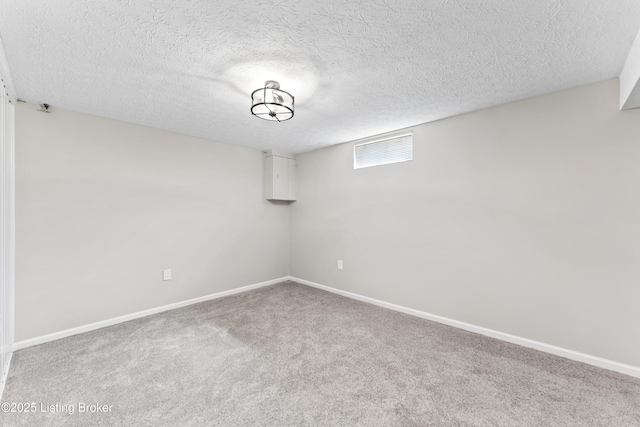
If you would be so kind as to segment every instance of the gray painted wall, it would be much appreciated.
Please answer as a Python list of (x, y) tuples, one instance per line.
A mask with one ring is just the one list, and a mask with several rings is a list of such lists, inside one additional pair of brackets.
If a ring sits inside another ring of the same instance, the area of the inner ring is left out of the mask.
[[(619, 112), (616, 79), (414, 127), (414, 160), (407, 163), (353, 170), (352, 142), (298, 156), (299, 198), (291, 207), (291, 276), (495, 330), (636, 366), (640, 365), (640, 110)], [(344, 259), (344, 271), (337, 270), (336, 260)]]
[[(272, 204), (263, 198), (262, 152), (61, 110), (48, 114), (37, 112), (33, 106), (20, 105), (16, 112), (17, 138), (16, 178), (17, 182), (16, 337), (18, 341), (160, 306), (288, 275), (289, 209), (286, 204)], [(172, 268), (173, 279), (163, 283), (161, 271), (166, 268)]]

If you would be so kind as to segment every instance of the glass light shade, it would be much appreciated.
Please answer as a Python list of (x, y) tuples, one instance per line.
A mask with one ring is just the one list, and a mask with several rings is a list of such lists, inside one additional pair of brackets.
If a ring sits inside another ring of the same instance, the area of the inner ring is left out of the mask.
[(252, 102), (251, 111), (253, 115), (265, 120), (276, 121), (280, 122), (291, 119), (294, 114), (294, 97), (287, 92), (279, 89), (279, 83), (272, 81), (266, 81), (264, 87), (256, 90), (251, 94)]

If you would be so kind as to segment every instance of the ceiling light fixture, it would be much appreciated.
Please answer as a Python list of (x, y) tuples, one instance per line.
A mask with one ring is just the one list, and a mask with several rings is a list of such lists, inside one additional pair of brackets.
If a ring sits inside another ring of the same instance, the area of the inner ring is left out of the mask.
[(280, 90), (280, 86), (278, 82), (271, 80), (267, 80), (263, 88), (256, 89), (251, 95), (252, 101), (251, 113), (261, 119), (281, 122), (291, 119), (294, 114), (294, 97), (286, 91)]

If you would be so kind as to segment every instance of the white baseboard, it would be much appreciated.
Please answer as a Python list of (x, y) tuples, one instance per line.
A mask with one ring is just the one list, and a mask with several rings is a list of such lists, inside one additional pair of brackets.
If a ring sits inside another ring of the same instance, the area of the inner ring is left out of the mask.
[(9, 359), (7, 363), (7, 368), (4, 373), (0, 383), (0, 402), (2, 399), (2, 397), (5, 386), (7, 379), (9, 371), (13, 353), (9, 353)]
[(288, 279), (296, 282), (343, 296), (403, 313), (433, 321), (519, 345), (595, 366), (605, 369), (625, 374), (633, 377), (640, 378), (640, 367), (625, 364), (579, 352), (532, 340), (459, 321), (394, 304), (327, 286), (295, 277), (289, 277)]
[(196, 298), (166, 305), (130, 314), (117, 317), (61, 331), (29, 339), (17, 342), (12, 345), (12, 351), (20, 350), (28, 347), (91, 331), (113, 325), (136, 319), (194, 304), (219, 298), (286, 281), (290, 277), (284, 277), (241, 287)]
[[(478, 326), (375, 299), (346, 291), (341, 290), (292, 276), (287, 276), (234, 289), (171, 304), (93, 323), (14, 343), (11, 351), (16, 351), (21, 349), (109, 326), (166, 311), (255, 289), (289, 280), (305, 285), (378, 306), (451, 326), (526, 347), (613, 371), (640, 378), (640, 367), (625, 364), (548, 344)], [(3, 378), (0, 390), (1, 397), (6, 378)]]

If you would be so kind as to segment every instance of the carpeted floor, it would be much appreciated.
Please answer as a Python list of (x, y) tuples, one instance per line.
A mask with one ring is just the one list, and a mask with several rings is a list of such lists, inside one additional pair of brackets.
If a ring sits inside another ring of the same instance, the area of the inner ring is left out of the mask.
[[(291, 282), (287, 282), (163, 313), (15, 352), (2, 404), (35, 403), (35, 413), (0, 413), (0, 425), (51, 426), (289, 426), (312, 425), (357, 426), (590, 426), (640, 426), (640, 380), (349, 299)], [(78, 412), (95, 404), (107, 405), (108, 412)]]

